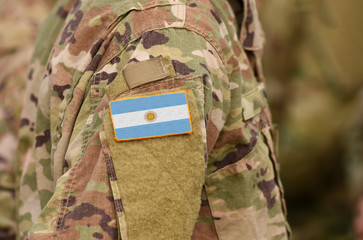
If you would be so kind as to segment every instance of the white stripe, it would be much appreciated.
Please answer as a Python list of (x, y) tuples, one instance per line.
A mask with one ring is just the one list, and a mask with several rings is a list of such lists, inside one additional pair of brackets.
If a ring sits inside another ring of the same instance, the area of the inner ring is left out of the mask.
[[(140, 111), (125, 113), (112, 115), (114, 125), (115, 129), (119, 128), (123, 128), (144, 125), (158, 123), (177, 120), (185, 119), (189, 118), (189, 112), (187, 104), (183, 104), (185, 105), (180, 105), (168, 107), (163, 108), (151, 109)], [(145, 114), (151, 111), (156, 113), (156, 119), (153, 121), (147, 121), (145, 118)]]

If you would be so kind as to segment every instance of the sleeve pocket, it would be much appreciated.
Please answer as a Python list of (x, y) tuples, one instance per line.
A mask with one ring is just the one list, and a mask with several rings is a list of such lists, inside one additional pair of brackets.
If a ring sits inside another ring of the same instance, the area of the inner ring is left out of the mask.
[[(220, 239), (240, 239), (236, 236), (246, 236), (247, 239), (270, 239), (280, 237), (279, 239), (287, 239), (289, 226), (286, 221), (282, 187), (280, 182), (273, 141), (272, 128), (269, 111), (263, 89), (262, 83), (242, 97), (244, 126), (248, 133), (252, 133), (248, 144), (239, 144), (246, 149), (239, 150), (237, 145), (226, 152), (223, 158), (227, 159), (233, 156), (237, 158), (233, 161), (229, 159), (230, 164), (218, 169), (206, 177), (206, 189), (217, 232)], [(233, 232), (233, 236), (229, 235)], [(243, 155), (238, 153), (243, 152)]]
[(193, 80), (175, 78), (161, 81), (120, 93), (116, 98), (150, 95), (180, 91), (186, 91), (193, 130), (192, 134), (119, 142), (114, 139), (114, 131), (112, 126), (110, 114), (106, 112), (103, 120), (106, 139), (108, 144), (102, 146), (108, 148), (110, 162), (109, 167), (114, 177), (110, 179), (115, 203), (122, 203), (122, 216), (119, 220), (121, 235), (131, 239), (190, 239), (200, 206), (200, 194), (204, 179), (205, 162), (204, 157), (205, 150), (202, 135), (201, 121), (196, 96), (193, 92)]

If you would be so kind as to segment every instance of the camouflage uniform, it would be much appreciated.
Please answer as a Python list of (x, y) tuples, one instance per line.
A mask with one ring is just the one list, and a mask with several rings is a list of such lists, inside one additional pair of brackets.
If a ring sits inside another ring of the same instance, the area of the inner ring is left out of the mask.
[[(161, 0), (117, 1), (63, 0), (58, 2), (40, 32), (31, 66), (20, 130), (19, 163), (21, 169), (19, 199), (20, 238), (41, 239), (210, 239), (288, 239), (282, 186), (279, 180), (274, 144), (275, 135), (264, 91), (264, 84), (261, 66), (261, 53), (264, 40), (254, 0), (230, 1), (243, 21), (239, 22), (227, 1), (213, 0)], [(108, 102), (119, 99), (151, 96), (184, 90), (188, 99), (193, 133), (148, 139), (119, 142), (115, 140)], [(159, 68), (147, 68), (155, 63)], [(146, 70), (158, 74), (145, 74)], [(142, 86), (136, 82), (143, 78)]]
[(19, 126), (20, 116), (21, 109), (24, 97), (28, 66), (31, 56), (37, 29), (48, 13), (51, 3), (49, 0), (37, 0), (27, 1), (23, 0), (13, 1), (1, 0), (0, 3), (0, 99), (0, 239), (14, 239), (16, 231), (15, 210), (14, 197), (15, 199), (15, 174), (13, 161), (17, 144), (17, 134)]

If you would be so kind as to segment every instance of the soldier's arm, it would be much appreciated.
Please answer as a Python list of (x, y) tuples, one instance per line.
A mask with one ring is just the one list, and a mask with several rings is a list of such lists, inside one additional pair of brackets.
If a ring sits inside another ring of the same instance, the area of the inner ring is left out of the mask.
[[(152, 239), (162, 236), (163, 238), (188, 239), (194, 228), (200, 207), (200, 196), (204, 182), (208, 151), (207, 147), (208, 137), (211, 144), (219, 134), (229, 110), (229, 90), (225, 67), (215, 49), (201, 36), (185, 29), (169, 28), (165, 29), (148, 31), (134, 41), (95, 74), (106, 76), (116, 76), (105, 89), (110, 105), (104, 115), (104, 129), (108, 144), (104, 145), (112, 160), (115, 178), (112, 186), (115, 199), (122, 203), (126, 216), (128, 237), (148, 236)], [(209, 123), (209, 130), (205, 127)], [(120, 234), (126, 234), (124, 230)]]
[[(124, 239), (188, 239), (194, 230), (194, 238), (199, 240), (201, 236), (211, 236), (215, 239), (259, 233), (260, 239), (280, 235), (286, 236), (286, 225), (283, 212), (270, 130), (271, 126), (262, 82), (254, 75), (254, 69), (238, 39), (232, 16), (221, 18), (209, 1), (183, 4), (175, 2), (160, 6), (150, 1), (145, 6), (135, 4), (132, 8), (137, 10), (121, 9), (126, 13), (114, 19), (106, 12), (114, 9), (106, 6), (99, 16), (98, 7), (89, 9), (85, 5), (80, 11), (77, 4), (56, 42), (43, 78), (36, 79), (50, 89), (42, 88), (36, 121), (49, 123), (49, 127), (40, 127), (37, 132), (36, 157), (37, 191), (43, 194), (40, 198), (41, 213), (34, 211), (33, 217), (37, 217), (32, 226), (31, 234), (34, 239), (47, 239), (54, 236), (72, 237), (77, 236), (90, 236), (116, 238), (118, 231)], [(226, 2), (218, 8), (220, 13), (230, 11)], [(249, 33), (249, 43), (253, 44), (255, 34)]]

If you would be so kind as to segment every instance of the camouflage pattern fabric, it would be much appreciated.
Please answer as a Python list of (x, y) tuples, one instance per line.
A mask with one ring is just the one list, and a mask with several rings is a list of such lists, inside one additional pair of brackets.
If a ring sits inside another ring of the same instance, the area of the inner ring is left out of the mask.
[[(19, 151), (19, 217), (20, 239), (199, 239), (289, 239), (288, 226), (285, 216), (286, 212), (275, 147), (276, 132), (272, 124), (265, 94), (261, 62), (261, 55), (264, 39), (254, 0), (230, 1), (238, 9), (235, 13), (227, 1), (213, 0), (190, 1), (182, 0), (127, 0), (121, 1), (61, 0), (57, 4), (41, 29), (32, 60), (21, 122)], [(185, 89), (190, 103), (194, 131), (192, 136), (173, 136), (127, 142), (117, 142), (113, 139), (108, 105), (111, 100), (173, 91)], [(160, 56), (167, 62), (176, 74), (130, 89), (123, 73), (124, 68)], [(162, 193), (142, 197), (141, 186), (148, 179), (149, 188)], [(192, 156), (188, 161), (202, 171), (195, 172), (183, 163), (185, 156)], [(185, 219), (172, 219), (177, 209)], [(190, 201), (190, 206), (180, 210), (184, 203)], [(185, 148), (178, 149), (177, 141)], [(152, 209), (146, 203), (154, 204)]]
[(17, 144), (17, 135), (19, 126), (21, 109), (24, 98), (28, 67), (32, 52), (37, 30), (40, 24), (46, 17), (51, 7), (51, 1), (47, 0), (37, 0), (27, 1), (21, 0), (13, 1), (1, 0), (0, 3), (0, 100), (0, 239), (14, 239), (16, 231), (15, 180), (15, 162), (13, 161)]
[[(271, 107), (280, 129), (280, 159), (282, 168), (281, 175), (286, 188), (286, 197), (289, 207), (294, 239), (353, 239), (353, 218), (358, 212), (353, 206), (363, 191), (362, 168), (363, 164), (362, 129), (363, 124), (362, 109), (363, 72), (359, 65), (362, 53), (363, 32), (359, 30), (363, 18), (359, 10), (363, 7), (362, 2), (356, 1), (341, 2), (336, 0), (328, 1), (323, 0), (313, 1), (265, 1), (261, 0), (261, 19), (266, 31), (267, 41), (264, 58)], [(279, 17), (275, 16), (279, 11)]]

